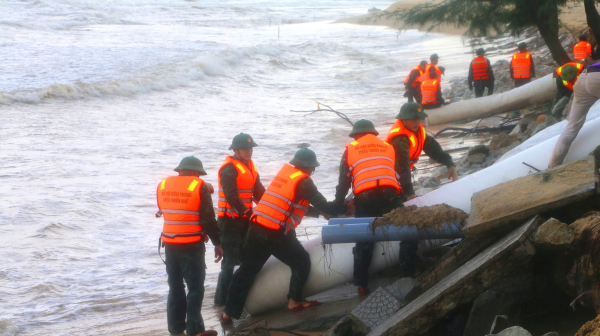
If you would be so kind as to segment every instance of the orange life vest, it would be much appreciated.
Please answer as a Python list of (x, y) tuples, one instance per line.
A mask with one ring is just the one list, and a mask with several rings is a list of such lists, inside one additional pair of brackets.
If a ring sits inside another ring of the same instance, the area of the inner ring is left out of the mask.
[(286, 163), (273, 180), (267, 189), (253, 212), (252, 221), (270, 229), (279, 229), (282, 227), (286, 227), (288, 231), (295, 229), (300, 223), (302, 219), (308, 210), (310, 203), (303, 199), (295, 201), (298, 182), (311, 177), (298, 169)]
[(584, 67), (581, 63), (570, 62), (560, 67), (555, 71), (559, 78), (561, 77), (562, 72), (562, 68), (566, 65), (571, 65), (576, 67), (577, 69), (577, 73), (576, 77), (572, 80), (568, 81), (566, 80), (562, 80), (563, 85), (570, 90), (573, 91), (573, 87), (582, 71), (583, 71)]
[(511, 62), (511, 66), (513, 73), (513, 78), (518, 79), (523, 79), (531, 77), (531, 54), (527, 52), (523, 53), (515, 53), (512, 58)]
[(394, 149), (390, 144), (383, 141), (372, 134), (367, 134), (351, 143), (346, 146), (347, 156), (347, 162), (352, 178), (353, 191), (355, 195), (365, 191), (380, 187), (392, 187), (401, 193), (401, 188), (397, 180), (395, 169), (395, 154)]
[(472, 61), (473, 79), (474, 80), (482, 80), (489, 79), (488, 68), (488, 61), (485, 57), (481, 56), (482, 57), (477, 57)]
[(201, 189), (204, 184), (203, 180), (194, 176), (172, 176), (163, 180), (157, 188), (157, 202), (160, 212), (162, 212), (164, 219), (163, 230), (161, 236), (162, 241), (167, 244), (179, 244), (192, 243), (202, 241), (204, 236), (202, 227), (200, 224)]
[(421, 124), (419, 130), (416, 134), (406, 128), (402, 122), (399, 118), (392, 127), (385, 140), (387, 143), (391, 143), (394, 138), (401, 135), (405, 135), (409, 140), (409, 148), (410, 168), (412, 169), (418, 160), (423, 150), (424, 143), (427, 135), (424, 127)]
[(238, 197), (248, 209), (252, 209), (253, 193), (255, 184), (258, 174), (255, 166), (252, 160), (249, 160), (247, 165), (238, 160), (234, 159), (233, 156), (228, 156), (219, 170), (218, 181), (218, 211), (217, 213), (218, 217), (240, 217), (236, 209), (231, 206), (227, 201), (221, 185), (221, 178), (220, 173), (223, 168), (228, 165), (231, 164), (237, 169), (238, 173), (236, 180)]
[(433, 67), (435, 68), (435, 73), (436, 71), (438, 79), (442, 78), (441, 77), (441, 71), (437, 66), (430, 64), (428, 64), (425, 71), (424, 72), (418, 79), (419, 83), (422, 83), (427, 80), (430, 79), (430, 68)]
[(439, 87), (438, 82), (439, 84), (439, 79), (429, 79), (424, 81), (421, 85), (421, 90), (422, 98), (421, 105), (425, 106), (435, 104), (437, 103), (437, 95)]
[(592, 55), (592, 45), (585, 41), (581, 41), (575, 45), (574, 48), (574, 56), (576, 60), (583, 60), (587, 57), (591, 57)]
[(414, 81), (410, 84), (412, 86), (410, 87), (416, 88), (418, 85), (418, 78), (423, 75), (423, 71), (420, 66), (420, 65), (411, 70), (405, 79), (404, 84), (407, 85), (410, 77), (413, 71), (417, 71), (419, 72), (419, 76), (416, 77)]

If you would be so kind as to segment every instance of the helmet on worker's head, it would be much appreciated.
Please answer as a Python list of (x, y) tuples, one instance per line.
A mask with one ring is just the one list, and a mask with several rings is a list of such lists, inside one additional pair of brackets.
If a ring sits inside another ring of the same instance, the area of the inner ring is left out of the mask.
[(522, 50), (527, 48), (527, 44), (524, 42), (522, 42), (517, 45), (519, 50)]
[(351, 137), (358, 134), (371, 134), (378, 135), (379, 133), (375, 128), (373, 123), (370, 121), (365, 119), (361, 119), (354, 123), (351, 133), (348, 135)]
[(577, 75), (577, 67), (573, 66), (574, 65), (567, 64), (562, 67), (561, 72), (561, 79), (564, 80), (569, 81), (575, 79)]
[(253, 138), (248, 134), (244, 133), (240, 133), (237, 135), (233, 137), (232, 143), (229, 148), (230, 150), (235, 149), (241, 149), (250, 148), (258, 146), (253, 140)]
[(181, 170), (190, 170), (197, 171), (202, 175), (207, 175), (206, 171), (204, 170), (203, 165), (200, 159), (199, 159), (194, 156), (190, 156), (183, 158), (180, 162), (180, 163), (174, 170), (178, 172)]
[(439, 55), (438, 57), (437, 53), (435, 53), (430, 56), (430, 60), (437, 60), (439, 59)]
[(399, 113), (396, 117), (396, 119), (423, 119), (429, 117), (424, 111), (421, 105), (413, 102), (409, 102), (402, 105)]
[(585, 34), (581, 34), (579, 37), (579, 41), (586, 41), (587, 43), (587, 35)]
[(288, 162), (295, 167), (317, 167), (320, 165), (317, 160), (316, 155), (313, 151), (307, 148), (300, 148), (295, 154), (291, 161)]
[(482, 56), (486, 53), (485, 52), (484, 48), (479, 48), (476, 50), (476, 54)]

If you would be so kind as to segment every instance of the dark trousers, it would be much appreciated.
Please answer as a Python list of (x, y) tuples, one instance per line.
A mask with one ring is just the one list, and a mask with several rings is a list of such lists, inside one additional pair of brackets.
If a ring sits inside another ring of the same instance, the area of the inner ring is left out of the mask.
[(515, 83), (515, 87), (519, 87), (526, 84), (531, 82), (531, 76), (530, 78), (518, 79), (514, 79)]
[(303, 301), (302, 290), (308, 278), (311, 264), (309, 255), (297, 239), (294, 232), (289, 232), (285, 236), (283, 230), (274, 230), (266, 228), (251, 222), (244, 246), (241, 265), (234, 274), (230, 287), (224, 312), (234, 318), (240, 318), (246, 299), (255, 278), (267, 260), (272, 255), (291, 268), (291, 276), (288, 297), (296, 301)]
[[(198, 334), (205, 331), (205, 327), (201, 314), (201, 310), (204, 293), (205, 267), (205, 248), (204, 243), (194, 243), (190, 244), (165, 244), (166, 265), (166, 269), (168, 276), (169, 292), (167, 304), (167, 313), (168, 331), (172, 334), (178, 334), (186, 330), (188, 335)], [(187, 298), (185, 290), (184, 279), (188, 289)]]
[(416, 102), (420, 103), (421, 101), (420, 91), (416, 88), (414, 88), (410, 86), (405, 86), (405, 92), (404, 96), (407, 97), (409, 103), (410, 102)]
[[(396, 207), (400, 207), (405, 199), (401, 196), (397, 194), (396, 190), (389, 188), (380, 188), (366, 191), (356, 195), (354, 200), (355, 204), (355, 217), (380, 217), (391, 211)], [(369, 272), (368, 272), (372, 259), (374, 247), (374, 243), (357, 243), (353, 249), (354, 260), (353, 281), (354, 285), (364, 288), (368, 287)]]
[(484, 95), (484, 91), (487, 86), (488, 90), (488, 96), (492, 95), (494, 90), (494, 84), (492, 81), (486, 80), (476, 80), (473, 82), (473, 86), (475, 91), (475, 96), (477, 97), (481, 97)]
[(244, 241), (246, 236), (249, 221), (245, 218), (232, 218), (224, 217), (218, 219), (219, 233), (220, 234), (221, 246), (223, 250), (223, 258), (221, 262), (221, 271), (218, 278), (214, 301), (214, 305), (221, 306), (225, 305), (229, 287), (232, 280), (234, 267), (240, 264)]

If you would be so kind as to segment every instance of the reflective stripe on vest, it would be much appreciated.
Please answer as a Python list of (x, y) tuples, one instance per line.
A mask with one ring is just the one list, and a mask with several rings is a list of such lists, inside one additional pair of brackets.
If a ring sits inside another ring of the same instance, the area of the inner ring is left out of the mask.
[(397, 181), (395, 169), (394, 165), (395, 161), (395, 155), (394, 148), (389, 144), (381, 140), (372, 134), (367, 134), (346, 146), (347, 162), (352, 179), (353, 191), (355, 195), (365, 191), (380, 187), (391, 187), (401, 192), (400, 186)]
[(273, 180), (263, 195), (253, 212), (252, 221), (262, 226), (272, 229), (278, 229), (282, 227), (287, 227), (287, 231), (292, 230), (299, 225), (308, 210), (309, 202), (304, 199), (294, 203), (296, 196), (296, 190), (298, 183), (309, 176), (298, 169), (286, 163)]
[(203, 240), (203, 230), (199, 211), (201, 204), (201, 192), (204, 181), (197, 177), (193, 176), (172, 176), (163, 180), (157, 188), (157, 204), (164, 217), (163, 231), (161, 235), (162, 242), (170, 244), (181, 244), (198, 242)]
[(438, 80), (436, 79), (428, 79), (421, 84), (421, 88), (422, 100), (421, 105), (427, 105), (436, 104), (437, 102), (438, 84), (437, 86)]
[(427, 135), (424, 127), (421, 124), (419, 129), (418, 134), (416, 134), (407, 129), (399, 118), (392, 127), (385, 140), (387, 143), (391, 143), (394, 138), (401, 135), (405, 135), (409, 140), (409, 150), (410, 168), (412, 169), (419, 158), (422, 152), (425, 140)]
[(410, 86), (414, 88), (416, 88), (418, 85), (418, 78), (423, 75), (423, 71), (420, 66), (417, 66), (409, 72), (409, 73), (405, 79), (404, 84), (407, 85), (411, 75), (414, 72), (412, 71), (417, 71), (419, 72), (419, 76), (416, 77), (412, 83), (410, 83)]
[(486, 58), (482, 56), (483, 57), (477, 57), (472, 61), (473, 79), (474, 80), (482, 80), (489, 79), (488, 68), (488, 62)]
[(574, 58), (577, 60), (583, 60), (587, 57), (591, 57), (592, 55), (592, 49), (591, 44), (585, 41), (581, 41), (575, 45), (574, 48)]
[(252, 160), (249, 160), (247, 167), (244, 163), (228, 155), (219, 170), (218, 177), (218, 196), (217, 213), (218, 217), (241, 217), (237, 210), (232, 207), (227, 201), (226, 197), (221, 184), (221, 170), (227, 165), (232, 164), (237, 169), (238, 173), (236, 180), (238, 196), (240, 200), (248, 209), (252, 209), (253, 203), (252, 205), (254, 187), (258, 174), (255, 166)]
[(518, 79), (531, 78), (531, 57), (530, 53), (524, 52), (526, 53), (515, 53), (512, 58), (511, 62), (511, 66), (513, 73), (513, 78)]
[(564, 80), (562, 80), (563, 85), (568, 89), (572, 91), (574, 91), (573, 90), (574, 85), (578, 79), (579, 75), (580, 75), (584, 68), (584, 66), (580, 63), (572, 62), (570, 62), (558, 68), (555, 72), (559, 78), (560, 77), (561, 77), (563, 67), (567, 65), (571, 65), (576, 67), (577, 69), (577, 73), (576, 77), (572, 80), (568, 81)]

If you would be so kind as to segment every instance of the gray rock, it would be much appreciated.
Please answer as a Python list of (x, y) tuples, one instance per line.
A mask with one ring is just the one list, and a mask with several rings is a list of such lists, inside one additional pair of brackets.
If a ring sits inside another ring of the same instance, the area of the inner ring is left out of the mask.
[(560, 119), (562, 118), (564, 107), (568, 104), (569, 100), (569, 98), (567, 97), (563, 97), (555, 104), (552, 110), (552, 114), (555, 118)]
[(574, 232), (567, 224), (563, 223), (558, 220), (554, 218), (550, 218), (550, 219), (541, 225), (538, 229), (534, 236), (534, 243), (541, 246), (550, 248), (564, 246), (569, 245), (573, 242), (574, 238)]
[(490, 151), (489, 147), (484, 145), (476, 145), (478, 146), (473, 146), (469, 149), (468, 154), (468, 155), (477, 154), (481, 153), (486, 155), (487, 156)]
[(402, 278), (396, 281), (391, 285), (385, 287), (385, 290), (391, 294), (397, 299), (401, 302), (405, 304), (407, 300), (405, 299), (411, 292), (415, 290), (415, 279), (407, 277), (406, 278)]
[(467, 158), (469, 162), (474, 163), (481, 163), (485, 161), (487, 155), (480, 153), (477, 154), (473, 154), (468, 156)]
[(371, 328), (381, 324), (405, 305), (386, 290), (380, 287), (351, 312), (351, 314), (358, 318), (361, 322)]
[(506, 329), (501, 332), (497, 334), (493, 334), (493, 336), (533, 336), (528, 331), (518, 326), (514, 326)]

